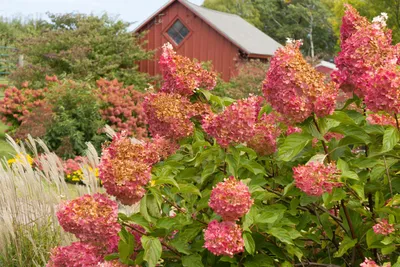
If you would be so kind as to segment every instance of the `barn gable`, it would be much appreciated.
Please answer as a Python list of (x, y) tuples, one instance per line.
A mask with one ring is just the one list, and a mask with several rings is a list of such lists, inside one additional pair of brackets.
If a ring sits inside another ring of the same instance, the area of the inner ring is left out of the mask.
[[(236, 15), (221, 12), (207, 9), (196, 5), (184, 0), (172, 0), (162, 7), (150, 17), (135, 29), (135, 33), (147, 32), (144, 39), (146, 42), (145, 48), (149, 50), (156, 50), (156, 54), (155, 58), (159, 58), (160, 48), (164, 43), (169, 42), (173, 45), (178, 54), (191, 58), (195, 58), (200, 61), (212, 61), (215, 70), (221, 74), (224, 80), (229, 80), (236, 72), (236, 64), (240, 58), (239, 54), (246, 57), (261, 58), (269, 58), (281, 45), (249, 23)], [(160, 73), (158, 65), (155, 61), (144, 61), (140, 63), (140, 70), (151, 75), (155, 75)]]

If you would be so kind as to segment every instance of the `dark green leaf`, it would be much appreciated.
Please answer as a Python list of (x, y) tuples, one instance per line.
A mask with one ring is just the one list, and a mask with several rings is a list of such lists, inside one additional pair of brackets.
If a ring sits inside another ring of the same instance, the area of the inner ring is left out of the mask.
[(346, 236), (345, 236), (343, 240), (340, 244), (339, 248), (337, 252), (335, 252), (334, 257), (342, 257), (349, 249), (354, 247), (357, 243), (357, 239), (351, 239), (350, 237)]
[(202, 267), (204, 266), (202, 262), (202, 257), (198, 254), (192, 254), (194, 255), (187, 256), (183, 256), (182, 259), (182, 265), (185, 267)]

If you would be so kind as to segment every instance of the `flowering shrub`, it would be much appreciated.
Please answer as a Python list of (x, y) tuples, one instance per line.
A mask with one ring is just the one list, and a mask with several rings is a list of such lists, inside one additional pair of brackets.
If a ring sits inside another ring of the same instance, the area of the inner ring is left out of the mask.
[[(124, 264), (128, 266), (308, 266), (399, 266), (400, 222), (400, 145), (399, 125), (396, 108), (397, 95), (395, 91), (397, 79), (382, 79), (380, 69), (390, 54), (383, 48), (381, 58), (375, 59), (380, 68), (367, 69), (369, 75), (357, 80), (357, 69), (347, 75), (354, 75), (340, 85), (335, 80), (328, 83), (306, 63), (299, 51), (300, 42), (295, 41), (277, 51), (263, 85), (264, 97), (251, 96), (237, 101), (215, 96), (206, 87), (193, 90), (192, 82), (177, 85), (173, 72), (165, 76), (166, 82), (161, 92), (147, 94), (143, 105), (152, 139), (129, 139), (125, 133), (117, 133), (111, 142), (104, 147), (99, 168), (101, 180), (108, 195), (86, 196), (61, 206), (59, 213), (60, 223), (65, 229), (76, 234), (82, 242), (101, 249), (101, 266)], [(371, 34), (367, 37), (379, 45), (383, 36), (373, 32), (382, 30), (382, 17), (370, 23), (353, 11), (345, 14), (342, 34), (343, 47), (367, 27)], [(350, 97), (340, 109), (334, 110), (339, 87), (356, 80), (361, 81), (352, 93), (364, 86), (361, 94)], [(366, 96), (379, 95), (380, 85), (391, 95), (379, 102), (369, 103)], [(339, 55), (347, 65), (339, 65), (338, 72), (343, 73), (355, 64), (346, 52)], [(123, 205), (135, 205), (137, 212), (130, 215), (119, 201)], [(192, 68), (191, 61), (182, 59), (182, 67)], [(375, 49), (364, 57), (381, 55)], [(167, 50), (163, 60), (175, 55)], [(364, 39), (359, 45), (368, 46)], [(92, 250), (81, 248), (90, 255)]]
[(130, 135), (134, 135), (138, 138), (146, 137), (147, 133), (145, 125), (145, 116), (142, 105), (143, 97), (143, 93), (135, 90), (133, 86), (123, 87), (123, 83), (118, 82), (117, 80), (109, 81), (101, 79), (96, 82), (99, 89), (98, 96), (101, 102), (100, 112), (103, 119), (117, 131), (127, 131)]

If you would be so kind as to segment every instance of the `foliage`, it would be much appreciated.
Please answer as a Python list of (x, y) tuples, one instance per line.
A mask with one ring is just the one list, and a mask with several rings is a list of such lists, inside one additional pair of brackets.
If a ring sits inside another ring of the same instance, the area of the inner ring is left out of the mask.
[[(82, 154), (86, 147), (86, 142), (91, 142), (100, 151), (101, 144), (106, 140), (105, 134), (100, 133), (106, 122), (116, 130), (125, 130), (130, 134), (142, 138), (148, 135), (145, 123), (145, 116), (142, 105), (144, 95), (130, 86), (124, 88), (122, 83), (116, 80), (110, 81), (102, 79), (97, 82), (98, 88), (93, 88), (87, 83), (68, 80), (59, 81), (56, 76), (46, 76), (47, 87), (39, 89), (9, 87), (5, 91), (5, 97), (0, 102), (0, 115), (3, 122), (11, 126), (8, 132), (13, 134), (14, 138), (21, 140), (25, 139), (29, 135), (42, 138), (50, 148), (62, 157), (74, 157)], [(28, 82), (22, 85), (28, 87)]]
[[(357, 75), (359, 67), (367, 68), (363, 94), (357, 94), (356, 86), (349, 89), (353, 94), (340, 109), (335, 106), (340, 84), (333, 81), (326, 81), (301, 57), (299, 41), (292, 41), (276, 52), (263, 84), (263, 96), (253, 96), (238, 101), (213, 95), (207, 88), (196, 89), (189, 97), (184, 89), (178, 93), (171, 88), (152, 94), (146, 99), (145, 112), (152, 115), (147, 122), (152, 130), (153, 140), (129, 139), (125, 133), (117, 133), (102, 155), (99, 168), (106, 192), (116, 198), (116, 203), (105, 195), (88, 195), (60, 205), (58, 216), (64, 230), (75, 234), (80, 240), (78, 244), (55, 249), (49, 264), (60, 258), (67, 259), (70, 265), (79, 264), (79, 255), (74, 248), (65, 256), (62, 252), (73, 246), (85, 247), (86, 260), (103, 258), (106, 250), (111, 253), (104, 257), (103, 267), (113, 263), (122, 266), (237, 266), (276, 266), (311, 265), (348, 266), (400, 266), (398, 249), (400, 242), (400, 176), (399, 149), (400, 131), (397, 114), (397, 90), (385, 90), (399, 85), (379, 78), (382, 70), (399, 75), (396, 71), (397, 60), (384, 60), (388, 54), (385, 49), (397, 51), (397, 46), (387, 47), (380, 41), (381, 34), (368, 35), (370, 42), (359, 42), (359, 51), (368, 51), (374, 42), (383, 45), (382, 53), (366, 53), (364, 57), (373, 56), (379, 64), (367, 64), (371, 59), (339, 67), (338, 71)], [(349, 12), (344, 19), (355, 23), (343, 24), (342, 32), (343, 45), (353, 45), (353, 36), (362, 35), (371, 25), (361, 23), (364, 19)], [(374, 111), (384, 112), (371, 117), (371, 104), (363, 96), (376, 93), (383, 87), (389, 100), (372, 107)], [(118, 202), (138, 206), (139, 211), (133, 214), (117, 213)], [(371, 23), (375, 31), (390, 35), (381, 18)], [(342, 53), (344, 62), (351, 62), (353, 54)], [(187, 121), (188, 127), (175, 127), (182, 121)], [(179, 149), (170, 149), (172, 144), (179, 145)], [(170, 142), (156, 142), (159, 137)], [(164, 105), (167, 100), (173, 102), (170, 106)], [(394, 127), (389, 116), (395, 120)]]
[(279, 0), (263, 0), (247, 1), (225, 0), (205, 0), (203, 5), (208, 8), (231, 13), (238, 14), (277, 41), (281, 43), (285, 42), (287, 38), (300, 39), (304, 40), (303, 53), (311, 57), (313, 53), (311, 43), (314, 47), (314, 54), (328, 58), (333, 57), (335, 38), (330, 21), (328, 20), (331, 16), (331, 12), (325, 1), (313, 0), (291, 0), (287, 1)]
[(73, 157), (76, 155), (82, 155), (86, 148), (86, 142), (91, 142), (99, 150), (106, 137), (98, 131), (105, 126), (99, 111), (99, 106), (94, 89), (85, 83), (79, 83), (68, 80), (59, 83), (55, 83), (46, 96), (47, 100), (53, 107), (54, 115), (54, 120), (46, 130), (46, 134), (43, 139), (51, 150), (55, 151), (64, 157)]
[(238, 74), (234, 77), (228, 82), (225, 82), (221, 80), (217, 82), (217, 84), (213, 91), (215, 95), (223, 96), (227, 96), (235, 99), (239, 99), (247, 97), (251, 94), (254, 95), (261, 95), (262, 83), (265, 77), (265, 74), (268, 69), (269, 65), (268, 63), (264, 63), (259, 60), (252, 60), (237, 63), (237, 68)]
[(9, 77), (11, 82), (17, 85), (24, 81), (30, 81), (33, 87), (42, 87), (45, 74), (63, 76), (76, 80), (95, 81), (100, 78), (117, 79), (128, 84), (135, 84), (137, 89), (144, 89), (147, 85), (147, 77), (137, 71), (136, 61), (148, 58), (150, 54), (144, 51), (140, 46), (137, 40), (128, 29), (130, 24), (119, 20), (115, 20), (106, 15), (99, 17), (72, 13), (62, 15), (48, 14), (50, 21), (40, 34), (19, 38), (16, 45), (19, 53), (25, 56), (26, 63), (24, 67), (20, 67)]

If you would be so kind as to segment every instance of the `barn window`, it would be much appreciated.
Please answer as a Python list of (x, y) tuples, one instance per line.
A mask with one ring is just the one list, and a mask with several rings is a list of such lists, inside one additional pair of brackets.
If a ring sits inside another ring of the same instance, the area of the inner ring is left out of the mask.
[(187, 29), (182, 23), (178, 18), (168, 30), (167, 32), (169, 36), (174, 42), (178, 45), (182, 42), (189, 33), (188, 27)]

